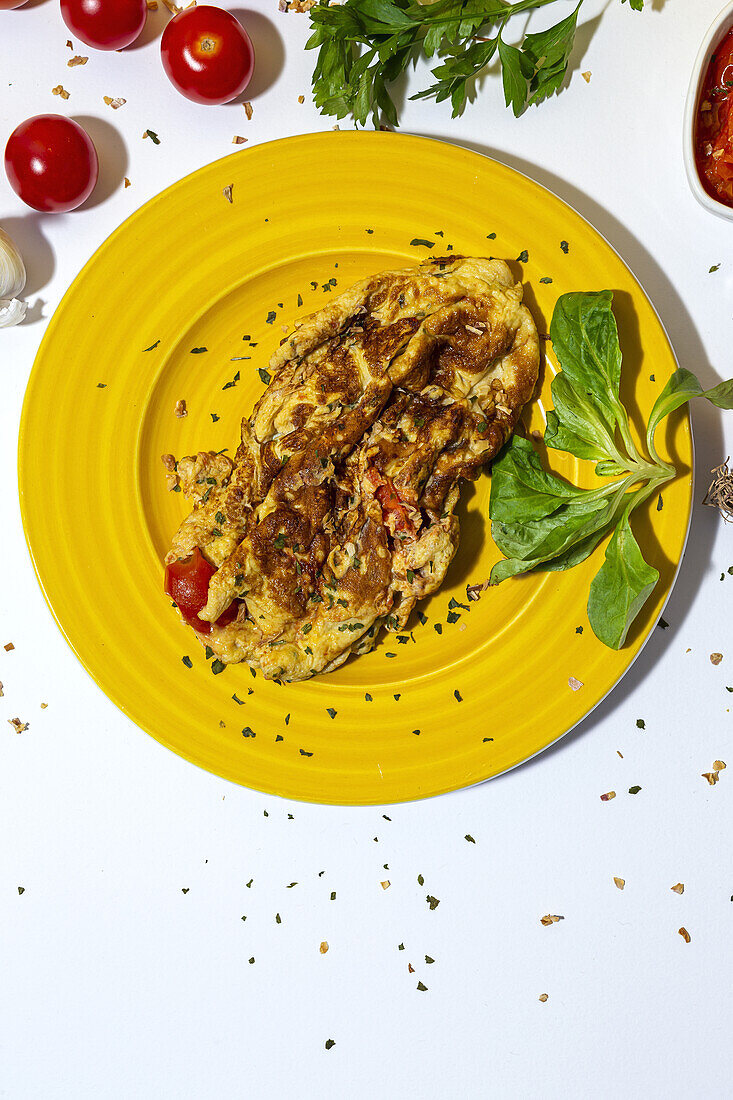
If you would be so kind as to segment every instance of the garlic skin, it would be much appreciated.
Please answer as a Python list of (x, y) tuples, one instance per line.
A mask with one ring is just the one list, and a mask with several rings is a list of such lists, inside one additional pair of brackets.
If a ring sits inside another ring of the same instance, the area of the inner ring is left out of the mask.
[(27, 309), (27, 303), (18, 300), (17, 295), (21, 293), (26, 283), (26, 269), (22, 258), (12, 239), (0, 227), (0, 328), (16, 325), (24, 319)]
[(27, 310), (27, 302), (15, 298), (10, 300), (6, 300), (0, 299), (0, 328), (11, 327), (18, 324), (25, 318)]

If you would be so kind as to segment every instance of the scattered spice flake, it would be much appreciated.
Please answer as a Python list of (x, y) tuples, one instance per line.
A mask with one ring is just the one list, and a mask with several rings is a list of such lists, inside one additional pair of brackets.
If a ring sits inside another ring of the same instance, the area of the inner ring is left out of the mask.
[(565, 919), (563, 915), (547, 914), (539, 919), (543, 926), (549, 926), (560, 921)]
[(400, 943), (398, 946), (398, 950), (402, 951), (405, 950), (404, 943)]
[(474, 844), (476, 844), (475, 840), (470, 834), (466, 834), (464, 838), (467, 842)]
[(663, 501), (663, 497), (661, 493), (659, 493), (657, 503), (657, 511), (661, 511), (663, 508), (664, 503)]
[(18, 894), (21, 895), (25, 892), (25, 887), (21, 886), (17, 886)]
[(189, 669), (193, 667), (193, 663), (189, 655), (184, 655), (181, 659), (185, 666)]
[(721, 760), (717, 760), (713, 762), (713, 770), (717, 772), (726, 769), (726, 764)]
[(710, 661), (713, 665), (717, 666), (722, 662), (723, 658), (722, 653), (715, 652), (710, 654)]
[(161, 144), (158, 134), (148, 128), (143, 134), (143, 140), (147, 137), (151, 139), (156, 146)]
[(625, 879), (618, 877), (614, 876), (613, 880), (616, 886), (619, 890), (623, 890), (625, 886)]
[(683, 927), (678, 928), (678, 934), (680, 934), (685, 941), (687, 943), (691, 942), (691, 937), (688, 931)]
[(623, 759), (623, 754), (618, 750), (616, 750), (619, 757), (619, 758)]
[(73, 50), (74, 49), (72, 40), (68, 39), (67, 41), (66, 39), (66, 46), (71, 49)]
[(582, 78), (588, 83), (590, 82), (592, 74), (591, 71), (586, 71), (581, 73)]
[(428, 904), (431, 911), (433, 911), (437, 908), (440, 903), (439, 899), (438, 899), (431, 895), (427, 895), (426, 900)]
[(330, 895), (330, 900), (332, 901), (336, 900), (336, 891), (332, 891)]
[(427, 991), (427, 988), (421, 980), (417, 984), (417, 990), (422, 991)]
[(190, 888), (182, 888), (182, 892), (184, 895), (188, 893)]
[(106, 383), (98, 382), (97, 384), (97, 388), (104, 389), (102, 388), (107, 388), (107, 384)]
[(709, 273), (713, 273), (718, 271), (720, 269), (721, 265), (719, 262), (718, 264), (712, 265), (709, 269)]
[(332, 1038), (328, 1038), (330, 1039), (327, 1039), (324, 1045), (326, 1050), (330, 1050), (334, 1045), (335, 1047), (335, 1042)]
[(0, 697), (1, 699), (4, 695), (2, 682), (0, 682)]
[(233, 192), (233, 185), (228, 185), (222, 189), (222, 193), (229, 203), (233, 203), (232, 190)]
[(547, 1002), (548, 998), (548, 994), (547, 993), (543, 993), (539, 995), (539, 1001), (543, 1003)]
[(88, 62), (88, 56), (83, 56), (77, 55), (70, 58), (67, 62), (67, 67), (74, 67), (84, 65)]
[(702, 777), (706, 779), (709, 785), (714, 786), (719, 780), (719, 776), (718, 772), (714, 771), (713, 772), (701, 773)]
[(569, 250), (569, 243), (564, 240), (560, 242), (560, 246), (563, 253), (568, 254)]
[(29, 723), (25, 723), (21, 721), (18, 717), (11, 719), (7, 722), (12, 725), (18, 735), (26, 731), (29, 727)]
[(553, 280), (550, 276), (545, 276), (540, 278), (539, 282), (542, 284), (550, 284), (554, 281)]
[(130, 181), (128, 177), (124, 177), (124, 185), (125, 189), (132, 185), (131, 184)]
[(516, 262), (525, 263), (529, 262), (529, 253), (525, 248), (520, 254), (517, 258)]
[(669, 889), (674, 892), (680, 895), (684, 893), (684, 883), (678, 882)]
[(412, 967), (411, 963), (408, 963), (408, 973), (414, 973), (415, 971), (416, 970)]
[(259, 368), (258, 371), (259, 376), (264, 385), (269, 385), (271, 380), (271, 376), (268, 371), (264, 368)]
[(312, 757), (314, 752), (310, 752), (305, 750), (301, 748), (299, 751), (301, 756), (308, 757)]
[(190, 350), (190, 354), (199, 354), (206, 353), (209, 349), (205, 346), (201, 346), (199, 347), (195, 347)]
[(328, 707), (330, 708), (326, 708), (327, 713), (328, 713), (332, 720), (336, 718), (337, 712), (334, 708)]
[(232, 140), (232, 144), (241, 145), (247, 142), (247, 138), (240, 135), (235, 135)]
[(181, 399), (177, 401), (175, 406), (174, 411), (176, 417), (181, 418), (186, 417), (188, 414), (185, 399)]
[(217, 659), (212, 662), (211, 669), (214, 675), (217, 675), (224, 671), (226, 665), (217, 658)]
[(577, 691), (585, 685), (580, 681), (572, 676), (568, 678), (568, 684), (572, 691)]
[(638, 719), (637, 718), (636, 723), (637, 728), (642, 729), (640, 730), (645, 730), (645, 721), (642, 719)]
[[(254, 957), (250, 957), (248, 961), (250, 965), (255, 963), (255, 957), (253, 956)], [(165, 3), (165, 0), (162, 1)]]
[(603, 801), (608, 801), (616, 797), (616, 791), (610, 791), (600, 795), (600, 799)]
[(383, 880), (380, 884), (383, 890), (385, 890), (389, 888), (391, 884), (389, 880)]
[[(256, 738), (256, 733), (250, 728), (252, 727), (247, 726), (242, 729), (242, 736), (246, 738)], [(265, 816), (269, 816), (266, 810), (265, 812)]]
[(247, 119), (250, 121), (253, 115), (253, 110), (252, 105), (249, 101), (245, 101), (243, 104)]
[(661, 616), (657, 625), (662, 629), (669, 629), (669, 623)]
[(298, 103), (302, 105), (305, 101), (305, 96), (303, 95), (299, 95), (298, 98)]
[(159, 346), (161, 342), (159, 338), (157, 341), (148, 347), (144, 349), (143, 348), (143, 353), (148, 352), (153, 350)]
[(319, 948), (319, 953), (323, 954), (327, 953), (329, 949), (329, 945), (327, 941), (321, 941)]
[(424, 884), (424, 878), (422, 874), (418, 874), (417, 879), (418, 884), (421, 886), (425, 885)]
[(413, 238), (410, 242), (410, 246), (422, 246), (433, 249), (435, 242), (420, 238)]
[(282, 923), (281, 917), (279, 913), (276, 913), (275, 917), (275, 921), (278, 925)]
[(122, 106), (126, 103), (126, 99), (119, 97), (114, 97), (104, 96), (103, 100), (105, 104), (116, 110), (117, 109)]
[(425, 963), (429, 965), (434, 964), (435, 960), (431, 957), (429, 955), (425, 955)]
[(642, 789), (639, 785), (634, 785), (629, 788), (628, 793), (634, 795), (638, 794)]
[(14, 644), (11, 642), (8, 643), (4, 645), (4, 650), (7, 652), (14, 650), (15, 648)]
[(65, 90), (61, 84), (60, 84), (52, 89), (52, 94), (61, 96), (64, 100), (68, 100), (70, 97), (70, 93), (66, 90)]
[(454, 691), (454, 696), (457, 702), (461, 703), (463, 699), (458, 689), (457, 689), (455, 690)]

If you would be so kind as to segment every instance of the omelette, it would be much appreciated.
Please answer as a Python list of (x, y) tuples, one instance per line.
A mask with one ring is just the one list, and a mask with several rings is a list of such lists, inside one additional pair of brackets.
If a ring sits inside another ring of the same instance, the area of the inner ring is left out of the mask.
[(459, 542), (459, 523), (455, 511), (462, 479), (475, 479), (508, 439), (538, 380), (539, 344), (536, 326), (507, 264), (500, 260), (450, 256), (375, 275), (353, 286), (297, 325), (270, 360), (271, 381), (241, 428), (241, 440), (234, 459), (208, 451), (176, 460), (164, 455), (172, 488), (178, 484), (194, 506), (176, 533), (166, 560), (166, 588), (183, 617), (222, 663), (246, 662), (269, 678), (292, 682), (338, 668), (349, 656), (367, 653), (376, 645), (381, 631), (404, 631), (415, 603), (439, 589)]

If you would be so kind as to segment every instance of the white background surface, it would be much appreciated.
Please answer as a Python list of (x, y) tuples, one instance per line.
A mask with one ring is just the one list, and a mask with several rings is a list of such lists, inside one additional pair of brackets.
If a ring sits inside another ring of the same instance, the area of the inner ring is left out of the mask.
[[(691, 539), (665, 618), (627, 678), (575, 733), (532, 762), (481, 787), (416, 804), (379, 808), (332, 808), (290, 803), (233, 786), (179, 759), (131, 724), (100, 692), (67, 648), (42, 599), (23, 541), (15, 484), (17, 430), (24, 389), (47, 320), (86, 258), (128, 214), (170, 182), (231, 151), (234, 133), (256, 142), (332, 126), (311, 106), (307, 16), (278, 14), (276, 0), (263, 0), (241, 14), (259, 50), (249, 123), (241, 105), (201, 108), (177, 96), (159, 67), (157, 39), (166, 11), (152, 14), (141, 47), (107, 55), (74, 45), (90, 62), (72, 70), (56, 0), (32, 0), (26, 8), (0, 14), (0, 140), (22, 119), (40, 112), (66, 112), (86, 124), (100, 152), (101, 183), (85, 209), (66, 216), (39, 216), (21, 205), (0, 171), (0, 220), (24, 251), (29, 273), (30, 321), (0, 335), (0, 500), (3, 516), (0, 651), (0, 1095), (11, 1097), (441, 1097), (729, 1096), (731, 1092), (733, 825), (733, 625), (733, 530), (701, 504), (709, 469), (733, 452), (733, 415), (695, 408), (698, 473)], [(576, 206), (616, 247), (648, 289), (682, 362), (708, 384), (733, 374), (733, 224), (714, 219), (693, 202), (681, 164), (681, 120), (690, 68), (720, 0), (651, 0), (641, 15), (616, 1), (586, 0), (567, 90), (517, 121), (504, 109), (498, 79), (489, 75), (474, 106), (453, 122), (447, 105), (405, 104), (401, 128), (463, 143), (517, 166)], [(730, 765), (713, 788), (701, 776), (717, 758)], [(5, 722), (16, 715), (31, 726), (20, 736)], [(103, 95), (126, 97), (118, 112), (103, 105)], [(61, 81), (72, 95), (65, 104), (50, 92)], [(148, 126), (160, 135), (160, 147), (140, 138)], [(544, 913), (563, 914), (564, 921), (543, 928)], [(430, 912), (426, 892), (441, 900)]]

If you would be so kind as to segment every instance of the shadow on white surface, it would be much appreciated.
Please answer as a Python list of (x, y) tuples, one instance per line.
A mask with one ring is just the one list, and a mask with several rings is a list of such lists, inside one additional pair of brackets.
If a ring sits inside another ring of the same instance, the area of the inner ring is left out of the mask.
[[(654, 626), (643, 649), (622, 679), (588, 716), (566, 735), (538, 755), (518, 766), (524, 768), (539, 764), (550, 754), (561, 751), (572, 742), (606, 721), (634, 692), (678, 635), (710, 564), (713, 545), (720, 520), (716, 512), (701, 503), (709, 480), (708, 471), (724, 459), (720, 412), (704, 401), (692, 405), (693, 425), (695, 429), (695, 469), (691, 530), (678, 575), (663, 614), (667, 627)], [(685, 304), (665, 272), (646, 248), (622, 223), (585, 193), (552, 173), (523, 159), (475, 142), (438, 138), (459, 145), (503, 163), (541, 184), (571, 206), (602, 234), (630, 268), (647, 293), (666, 329), (680, 365), (694, 371), (706, 389), (721, 379), (708, 360), (705, 349)]]
[(92, 209), (108, 199), (122, 184), (128, 169), (129, 158), (127, 148), (121, 135), (115, 127), (106, 121), (94, 116), (78, 115), (73, 119), (86, 130), (93, 142), (97, 151), (99, 163), (99, 175), (97, 183), (90, 197), (79, 209), (85, 211)]
[(254, 99), (268, 90), (278, 79), (283, 69), (285, 60), (285, 50), (282, 37), (272, 20), (255, 10), (232, 8), (231, 13), (244, 27), (251, 39), (255, 54), (255, 67), (251, 82), (242, 94), (225, 106), (240, 105), (245, 101)]

